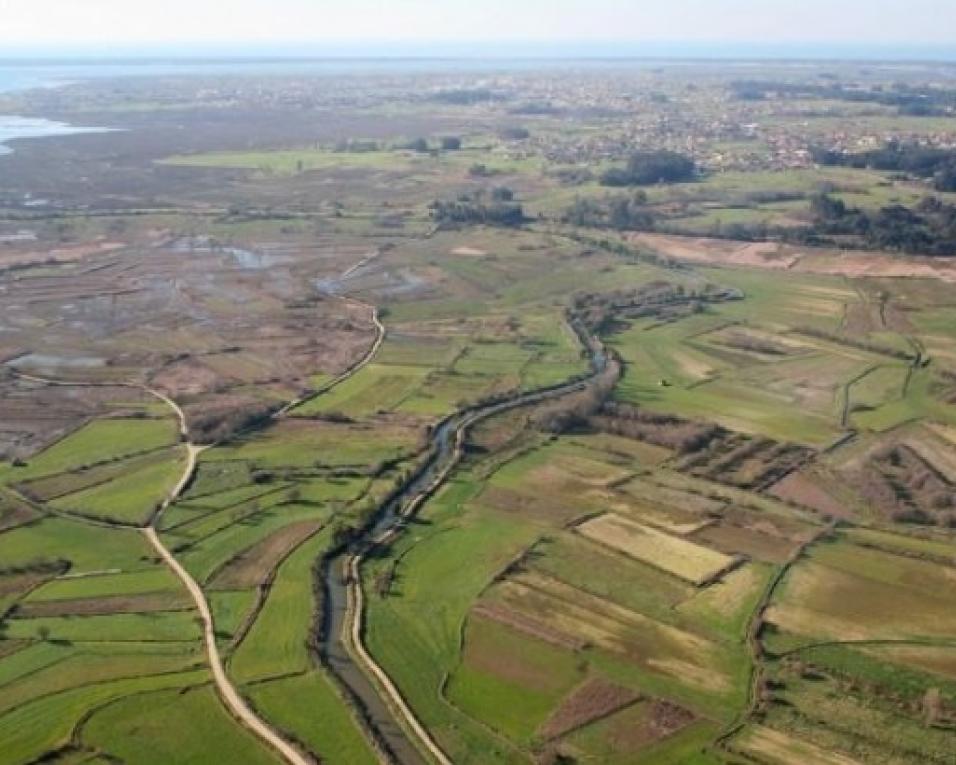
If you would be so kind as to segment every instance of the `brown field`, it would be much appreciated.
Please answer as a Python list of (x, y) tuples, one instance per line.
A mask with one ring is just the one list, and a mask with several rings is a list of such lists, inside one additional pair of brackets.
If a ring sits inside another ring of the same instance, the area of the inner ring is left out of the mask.
[(848, 518), (853, 515), (852, 510), (844, 503), (827, 491), (820, 483), (819, 476), (804, 470), (794, 472), (788, 475), (769, 489), (769, 493), (785, 501), (792, 502), (812, 509), (822, 514), (840, 518)]
[(643, 699), (635, 702), (616, 713), (570, 735), (565, 740), (576, 749), (585, 738), (593, 740), (596, 733), (602, 742), (593, 754), (597, 757), (614, 757), (615, 762), (640, 762), (640, 753), (649, 747), (677, 733), (700, 719), (692, 712), (669, 701), (658, 699)]
[(268, 579), (279, 564), (294, 550), (305, 541), (317, 533), (325, 525), (321, 521), (307, 520), (285, 526), (241, 553), (227, 563), (209, 579), (209, 586), (214, 589), (245, 589), (261, 585)]
[(707, 691), (720, 692), (729, 689), (731, 681), (721, 668), (718, 646), (705, 638), (664, 624), (613, 602), (590, 594), (553, 578), (533, 573), (515, 575), (497, 585), (489, 594), (489, 598), (567, 635), (573, 635), (576, 640), (604, 649), (657, 672), (675, 677), (685, 684)]
[(189, 610), (193, 608), (193, 603), (185, 592), (162, 592), (137, 595), (122, 595), (72, 599), (29, 602), (18, 605), (15, 614), (16, 618), (29, 618), (71, 616), (85, 616), (128, 613), (137, 613)]
[(631, 521), (613, 513), (609, 513), (585, 522), (576, 528), (582, 535), (697, 585), (713, 580), (735, 563), (732, 557), (703, 546)]
[(932, 422), (926, 423), (926, 427), (942, 438), (950, 444), (956, 447), (956, 428), (939, 423)]
[(793, 267), (799, 260), (799, 255), (773, 243), (755, 243), (731, 242), (702, 238), (693, 238), (641, 233), (632, 235), (630, 240), (636, 244), (645, 246), (666, 256), (677, 259), (717, 265), (719, 264), (787, 270)]
[(851, 453), (839, 470), (846, 484), (860, 496), (867, 511), (875, 516), (899, 522), (918, 522), (924, 525), (933, 523), (944, 527), (949, 523), (950, 511), (956, 499), (953, 484), (946, 478), (948, 445), (937, 443), (935, 447), (928, 443), (919, 443), (917, 450), (910, 442), (920, 438), (911, 434), (902, 436), (892, 433), (868, 443), (866, 450)]
[(908, 533), (897, 533), (873, 528), (855, 527), (844, 532), (847, 539), (863, 547), (870, 547), (887, 552), (905, 556), (940, 562), (948, 566), (956, 565), (956, 543), (945, 533), (934, 533), (930, 530), (907, 530)]
[(688, 511), (678, 510), (668, 506), (650, 504), (633, 499), (631, 495), (620, 492), (593, 490), (587, 494), (595, 498), (601, 506), (639, 523), (649, 524), (669, 533), (682, 536), (694, 533), (716, 522), (716, 518), (708, 518)]
[(932, 673), (956, 680), (956, 647), (946, 646), (895, 646), (889, 645), (864, 647), (863, 651), (881, 660), (919, 668)]
[(927, 428), (920, 428), (914, 434), (904, 438), (903, 443), (911, 449), (929, 466), (944, 477), (951, 484), (956, 484), (956, 446), (938, 435), (938, 431)]
[(692, 617), (699, 616), (729, 621), (753, 606), (761, 589), (768, 579), (768, 568), (752, 564), (745, 564), (728, 574), (719, 581), (702, 590), (698, 590), (688, 599), (677, 605), (675, 610)]
[(55, 577), (57, 572), (32, 572), (7, 574), (0, 576), (0, 617), (13, 604), (39, 586)]
[[(521, 639), (513, 632), (496, 621), (487, 621), (480, 617), (468, 623), (462, 662), (471, 669), (486, 673), (529, 690), (533, 689), (550, 694), (557, 693), (563, 696), (568, 689), (569, 679), (552, 671), (553, 667), (548, 660), (532, 651), (525, 650), (525, 640)], [(554, 656), (554, 648), (545, 650)]]
[(12, 498), (0, 496), (0, 532), (6, 531), (17, 527), (35, 520), (40, 517), (40, 513), (34, 510), (24, 503)]
[(581, 640), (538, 621), (524, 613), (510, 608), (500, 603), (480, 602), (472, 608), (472, 613), (512, 628), (525, 634), (551, 644), (557, 647), (574, 651), (581, 650), (587, 646), (586, 641)]
[(946, 258), (917, 257), (911, 256), (904, 260), (884, 253), (846, 250), (836, 251), (827, 249), (765, 243), (753, 243), (704, 238), (696, 238), (645, 233), (631, 235), (631, 241), (672, 258), (706, 264), (784, 270), (825, 275), (880, 278), (931, 278), (953, 283), (956, 279), (956, 265)]
[(610, 682), (602, 678), (592, 678), (572, 691), (539, 729), (539, 735), (546, 740), (553, 739), (610, 715), (638, 700), (641, 695), (632, 690)]
[[(22, 356), (14, 362), (23, 371), (51, 377), (102, 383), (116, 381), (148, 382), (175, 397), (191, 396), (188, 409), (192, 420), (212, 412), (241, 413), (262, 405), (268, 397), (288, 399), (308, 388), (310, 377), (320, 372), (337, 373), (361, 356), (375, 337), (368, 309), (339, 299), (317, 297), (313, 282), (333, 279), (368, 253), (368, 244), (348, 235), (273, 234), (282, 241), (257, 241), (242, 248), (221, 246), (205, 236), (145, 236), (131, 225), (128, 238), (109, 245), (128, 247), (131, 257), (121, 257), (98, 244), (70, 254), (81, 258), (55, 267), (2, 273), (2, 283), (15, 283), (17, 320), (5, 340), (4, 348), (42, 348), (42, 354)], [(104, 411), (110, 388), (82, 390), (48, 389), (6, 378), (0, 381), (0, 455), (27, 456)], [(136, 392), (112, 390), (112, 401), (132, 401)]]
[(776, 563), (783, 563), (798, 545), (799, 541), (760, 531), (754, 528), (734, 524), (730, 522), (723, 521), (710, 525), (690, 535), (690, 539), (729, 555), (742, 555), (753, 559)]
[(561, 496), (537, 495), (491, 485), (487, 485), (475, 502), (482, 506), (494, 509), (501, 512), (518, 514), (523, 518), (531, 519), (558, 526), (564, 526), (582, 515), (586, 509), (577, 504), (562, 504)]
[(150, 400), (144, 393), (126, 388), (112, 387), (86, 387), (46, 386), (14, 378), (0, 376), (0, 460), (16, 457), (27, 459), (76, 430), (93, 418), (108, 415), (118, 416), (141, 411), (141, 406)]
[(608, 433), (601, 432), (568, 436), (566, 440), (570, 444), (594, 451), (602, 459), (615, 458), (629, 465), (637, 462), (646, 467), (656, 466), (673, 456), (671, 450), (650, 443)]
[(731, 741), (734, 749), (756, 758), (760, 762), (775, 765), (857, 765), (863, 765), (856, 760), (837, 753), (827, 751), (805, 740), (798, 739), (773, 729), (758, 725), (751, 725)]
[(788, 632), (820, 638), (838, 640), (903, 639), (929, 637), (950, 638), (956, 631), (956, 614), (947, 595), (956, 583), (956, 569), (873, 550), (844, 545), (822, 546), (809, 560), (800, 562), (786, 579), (779, 598), (768, 611), (768, 620)]
[(718, 482), (750, 490), (760, 489), (803, 465), (813, 455), (810, 450), (800, 445), (778, 442), (768, 438), (754, 437), (745, 434), (727, 432), (716, 438), (703, 450), (684, 457), (679, 464), (681, 469), (694, 475)]
[(623, 485), (619, 488), (637, 499), (670, 507), (697, 515), (708, 515), (718, 513), (726, 507), (727, 502), (722, 500), (667, 486), (656, 484), (642, 478), (636, 478)]
[(92, 255), (109, 253), (126, 247), (126, 243), (118, 242), (101, 241), (93, 244), (69, 246), (48, 250), (25, 249), (10, 251), (0, 251), (0, 267), (6, 268), (13, 266), (48, 264), (52, 261), (59, 263), (67, 263), (84, 259)]
[(530, 471), (528, 478), (530, 482), (544, 486), (556, 487), (571, 482), (601, 488), (626, 480), (633, 474), (631, 470), (612, 465), (602, 461), (594, 460), (578, 455), (567, 455), (558, 453), (547, 464)]

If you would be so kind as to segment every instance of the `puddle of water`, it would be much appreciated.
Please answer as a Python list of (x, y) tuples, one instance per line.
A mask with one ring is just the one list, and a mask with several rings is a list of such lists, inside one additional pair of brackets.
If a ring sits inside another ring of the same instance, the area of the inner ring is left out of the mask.
[(17, 368), (29, 367), (45, 369), (68, 368), (81, 369), (103, 367), (106, 363), (106, 359), (100, 357), (84, 356), (75, 356), (71, 357), (59, 355), (38, 353), (30, 353), (10, 361), (8, 365)]
[(283, 257), (232, 246), (213, 245), (206, 237), (190, 238), (177, 240), (170, 249), (179, 253), (202, 254), (221, 254), (231, 257), (241, 269), (262, 270), (288, 261)]
[(25, 117), (13, 115), (0, 115), (0, 155), (12, 153), (13, 149), (6, 145), (8, 141), (21, 138), (37, 138), (78, 134), (114, 132), (114, 129), (104, 128), (75, 126), (60, 122), (39, 118)]
[(0, 234), (0, 243), (6, 243), (29, 242), (36, 241), (38, 237), (34, 231), (21, 230), (14, 233), (4, 234)]

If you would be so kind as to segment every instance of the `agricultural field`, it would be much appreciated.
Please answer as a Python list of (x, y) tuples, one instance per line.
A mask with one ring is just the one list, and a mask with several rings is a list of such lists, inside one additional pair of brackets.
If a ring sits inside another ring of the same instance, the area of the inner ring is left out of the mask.
[[(880, 169), (866, 151), (918, 142), (931, 160), (956, 143), (951, 116), (902, 114), (890, 101), (917, 92), (943, 110), (956, 84), (948, 67), (768, 63), (757, 83), (752, 65), (678, 65), (401, 73), (143, 76), (0, 94), (0, 110), (118, 128), (112, 132), (12, 142), (0, 165), (0, 763), (180, 763), (618, 765), (952, 765), (956, 731), (956, 301), (946, 222), (956, 198), (941, 173)], [(687, 177), (667, 180), (675, 152), (692, 164)], [(666, 166), (646, 184), (638, 176), (649, 155)]]

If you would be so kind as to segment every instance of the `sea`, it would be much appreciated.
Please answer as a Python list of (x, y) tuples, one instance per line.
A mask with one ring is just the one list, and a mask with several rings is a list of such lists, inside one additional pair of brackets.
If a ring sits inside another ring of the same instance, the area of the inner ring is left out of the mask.
[[(57, 87), (90, 76), (80, 67), (46, 66), (30, 63), (0, 63), (0, 95), (6, 92), (39, 88)], [(70, 125), (62, 122), (36, 117), (26, 117), (21, 115), (0, 113), (0, 156), (14, 152), (8, 141), (24, 138), (36, 138), (94, 132), (103, 132), (103, 128)]]

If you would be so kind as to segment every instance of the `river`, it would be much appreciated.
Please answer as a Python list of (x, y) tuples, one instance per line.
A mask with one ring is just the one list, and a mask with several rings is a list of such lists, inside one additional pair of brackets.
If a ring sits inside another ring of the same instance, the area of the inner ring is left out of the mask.
[[(325, 559), (322, 570), (324, 616), (319, 637), (320, 653), (328, 666), (364, 712), (368, 722), (393, 759), (401, 765), (423, 765), (428, 762), (396, 718), (393, 709), (355, 660), (344, 638), (348, 631), (350, 582), (344, 574), (350, 561), (357, 555), (359, 562), (377, 549), (386, 549), (403, 530), (408, 520), (407, 507), (431, 494), (455, 466), (459, 457), (458, 448), (459, 434), (477, 421), (509, 409), (527, 405), (575, 391), (585, 386), (585, 379), (576, 379), (553, 387), (524, 393), (507, 400), (462, 410), (441, 422), (431, 434), (431, 451), (423, 466), (380, 510), (374, 523), (347, 549)], [(587, 379), (597, 377), (607, 368), (608, 360), (601, 341), (589, 338), (586, 342), (591, 369)]]

